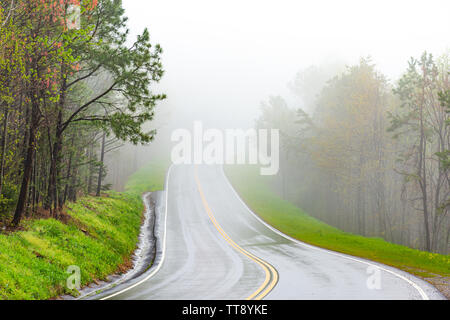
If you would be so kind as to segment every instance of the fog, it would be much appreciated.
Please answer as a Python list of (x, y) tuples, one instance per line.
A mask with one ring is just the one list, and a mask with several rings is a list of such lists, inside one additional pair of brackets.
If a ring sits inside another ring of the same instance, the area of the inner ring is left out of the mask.
[(450, 1), (427, 1), (285, 1), (237, 0), (223, 1), (200, 0), (187, 1), (123, 0), (132, 35), (136, 35), (145, 28), (149, 28), (154, 43), (160, 43), (164, 50), (163, 62), (166, 73), (158, 89), (168, 95), (167, 101), (158, 108), (158, 113), (171, 114), (170, 121), (176, 123), (182, 119), (188, 126), (194, 120), (201, 120), (213, 127), (252, 127), (258, 115), (261, 101), (272, 95), (282, 95), (295, 107), (301, 107), (301, 103), (291, 93), (287, 85), (295, 76), (298, 71), (311, 65), (332, 64), (354, 64), (361, 57), (370, 56), (381, 71), (391, 79), (397, 79), (407, 66), (407, 62), (411, 56), (418, 57), (424, 50), (440, 55), (448, 45)]
[[(147, 147), (126, 147), (110, 158), (108, 179), (116, 189), (121, 189), (129, 174), (153, 158), (168, 158), (174, 145), (170, 138), (175, 129), (193, 130), (194, 121), (201, 121), (205, 129), (280, 129), (280, 170), (271, 182), (274, 192), (322, 221), (346, 231), (368, 236), (382, 237), (388, 241), (430, 251), (448, 253), (450, 248), (450, 182), (446, 154), (450, 148), (450, 128), (444, 124), (450, 120), (440, 96), (449, 90), (449, 61), (450, 1), (429, 1), (159, 1), (125, 0), (124, 4), (129, 21), (132, 39), (148, 27), (153, 42), (162, 45), (165, 74), (160, 83), (152, 87), (153, 92), (167, 94), (168, 98), (156, 107), (156, 119), (147, 125), (158, 130), (156, 140)], [(415, 68), (408, 68), (411, 57), (416, 59)]]
[[(131, 175), (147, 163), (165, 166), (176, 157), (183, 164), (186, 157), (196, 164), (257, 164), (264, 167), (259, 177), (277, 201), (287, 201), (312, 216), (342, 230), (365, 236), (378, 237), (414, 248), (448, 254), (450, 248), (450, 0), (369, 1), (207, 0), (168, 0), (40, 1), (38, 6), (27, 0), (1, 0), (0, 6), (0, 226), (19, 226), (23, 218), (42, 209), (57, 219), (64, 217), (65, 204), (88, 194), (99, 196), (108, 189), (123, 190)], [(170, 141), (176, 132), (180, 141)]]
[[(236, 297), (258, 287), (247, 299), (309, 298), (439, 298), (433, 288), (420, 285), (428, 281), (450, 298), (450, 0), (0, 0), (0, 299), (94, 299), (203, 298), (212, 285), (209, 298)], [(263, 314), (254, 308), (236, 308), (234, 314)], [(182, 315), (205, 315), (205, 311), (192, 307)], [(342, 253), (367, 260), (341, 261)], [(101, 281), (102, 288), (88, 284), (93, 278), (113, 281)], [(330, 256), (318, 248), (340, 252)], [(380, 282), (389, 272), (389, 283)]]

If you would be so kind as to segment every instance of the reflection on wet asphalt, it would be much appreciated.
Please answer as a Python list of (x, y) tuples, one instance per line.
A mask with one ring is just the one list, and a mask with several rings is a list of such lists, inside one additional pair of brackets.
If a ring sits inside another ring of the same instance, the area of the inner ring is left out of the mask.
[[(226, 179), (220, 166), (174, 166), (171, 171), (168, 191), (167, 230), (167, 237), (165, 259), (160, 269), (152, 278), (133, 288), (113, 297), (113, 299), (227, 299), (244, 299), (252, 295), (264, 282), (267, 276), (264, 269), (257, 263), (231, 245), (218, 230), (208, 215), (196, 182), (196, 175), (208, 205), (218, 224), (229, 237), (241, 248), (271, 265), (277, 270), (279, 278), (275, 286), (265, 298), (270, 299), (422, 299), (419, 291), (406, 281), (388, 272), (381, 271), (381, 289), (369, 289), (367, 283), (369, 276), (366, 264), (292, 241), (271, 230), (253, 215), (235, 194)], [(422, 288), (429, 298), (440, 298), (439, 293), (431, 286), (400, 271), (394, 271), (411, 279)]]

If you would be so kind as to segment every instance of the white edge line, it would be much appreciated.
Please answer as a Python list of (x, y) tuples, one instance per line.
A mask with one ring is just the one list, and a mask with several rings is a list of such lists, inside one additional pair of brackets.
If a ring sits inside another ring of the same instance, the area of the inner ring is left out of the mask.
[(165, 212), (164, 227), (163, 246), (161, 259), (157, 267), (147, 276), (143, 279), (136, 283), (120, 291), (100, 299), (101, 300), (106, 300), (112, 298), (138, 286), (147, 281), (151, 278), (160, 270), (163, 263), (165, 259), (166, 248), (167, 226), (167, 221), (169, 190), (169, 179), (171, 171), (173, 164), (169, 168), (167, 173), (165, 185)]
[(224, 167), (221, 165), (221, 170), (226, 182), (235, 195), (238, 199), (253, 216), (264, 225), (272, 231), (286, 239), (301, 245), (308, 248), (317, 250), (325, 252), (329, 254), (337, 256), (371, 266), (380, 269), (397, 277), (407, 282), (417, 290), (421, 296), (423, 300), (429, 300), (428, 296), (421, 287), (414, 282), (407, 278), (391, 270), (385, 268), (379, 265), (374, 264), (361, 260), (342, 254), (336, 252), (321, 248), (310, 245), (302, 242), (283, 233), (279, 230), (270, 225), (263, 220), (249, 208), (231, 184), (224, 171)]

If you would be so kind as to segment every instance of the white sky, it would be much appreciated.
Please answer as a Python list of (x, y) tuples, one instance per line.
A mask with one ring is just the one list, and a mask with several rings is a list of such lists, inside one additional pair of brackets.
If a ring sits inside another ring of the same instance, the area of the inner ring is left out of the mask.
[(277, 0), (123, 0), (133, 36), (148, 26), (153, 42), (161, 44), (164, 50), (163, 60), (166, 74), (159, 89), (168, 94), (169, 100), (162, 107), (169, 108), (172, 115), (178, 115), (177, 119), (205, 119), (215, 126), (251, 126), (258, 113), (260, 102), (269, 96), (281, 94), (290, 100), (287, 84), (300, 69), (326, 61), (343, 61), (354, 64), (362, 56), (370, 55), (381, 71), (393, 80), (406, 68), (410, 56), (418, 57), (425, 50), (440, 55), (450, 46), (450, 0), (425, 0), (421, 1), (403, 0), (378, 1), (319, 0), (299, 1)]

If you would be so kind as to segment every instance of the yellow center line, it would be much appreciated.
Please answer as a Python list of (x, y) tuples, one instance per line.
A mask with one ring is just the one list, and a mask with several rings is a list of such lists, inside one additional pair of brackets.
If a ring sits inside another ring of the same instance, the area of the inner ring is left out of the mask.
[(225, 240), (237, 251), (248, 257), (250, 259), (258, 264), (265, 272), (265, 279), (262, 285), (252, 294), (245, 300), (252, 300), (250, 299), (261, 300), (274, 288), (278, 281), (278, 273), (273, 266), (261, 259), (255, 256), (242, 248), (232, 240), (222, 228), (217, 221), (207, 201), (200, 183), (198, 176), (198, 170), (195, 166), (195, 178), (202, 202), (209, 217), (215, 227)]

